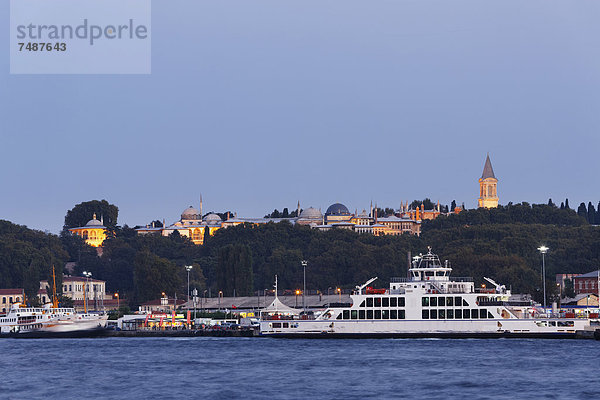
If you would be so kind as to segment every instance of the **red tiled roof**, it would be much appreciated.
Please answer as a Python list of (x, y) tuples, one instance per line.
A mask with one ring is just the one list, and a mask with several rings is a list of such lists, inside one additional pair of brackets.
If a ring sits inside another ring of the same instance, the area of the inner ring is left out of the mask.
[(24, 289), (0, 289), (0, 295), (23, 295), (24, 293)]

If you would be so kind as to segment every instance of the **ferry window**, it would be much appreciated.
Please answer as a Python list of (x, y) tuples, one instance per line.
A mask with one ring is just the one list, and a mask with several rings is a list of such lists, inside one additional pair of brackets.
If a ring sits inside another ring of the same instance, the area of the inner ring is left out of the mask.
[(386, 297), (382, 299), (382, 307), (389, 307), (389, 298)]
[(367, 307), (373, 307), (373, 298), (370, 297), (366, 299), (367, 305)]
[(556, 326), (556, 321), (550, 321), (550, 326)]
[(405, 310), (398, 310), (398, 318), (401, 319), (405, 319)]
[(429, 306), (429, 297), (423, 297), (422, 300), (422, 306)]
[(434, 274), (433, 271), (426, 271), (425, 274), (425, 276), (431, 277), (435, 275)]
[(374, 315), (374, 319), (381, 319), (381, 310), (375, 310)]
[(480, 318), (484, 319), (487, 318), (487, 310), (485, 309), (480, 309), (479, 311)]
[(439, 297), (438, 300), (438, 305), (440, 306), (444, 306), (445, 304), (445, 297)]
[(397, 298), (393, 297), (389, 299), (390, 301), (390, 307), (397, 307)]
[(342, 319), (342, 313), (339, 313), (336, 318), (336, 319), (340, 320), (338, 319)]
[(363, 321), (366, 317), (365, 316), (365, 310), (359, 310), (359, 319), (363, 319)]
[(445, 319), (445, 310), (442, 309), (438, 311), (438, 318), (441, 319)]
[(479, 315), (479, 311), (476, 309), (472, 309), (471, 312), (471, 318), (473, 319), (477, 319)]
[(398, 314), (397, 310), (390, 310), (390, 319), (394, 320), (397, 319), (398, 319)]
[(373, 319), (373, 310), (367, 310), (367, 319)]
[(465, 299), (462, 299), (462, 305), (465, 306), (469, 306), (469, 305)]
[(281, 328), (281, 323), (273, 323), (273, 328)]
[(405, 305), (405, 298), (403, 297), (399, 297), (398, 300), (398, 306), (400, 307), (404, 307)]
[(379, 297), (375, 298), (375, 307), (381, 307), (381, 299), (382, 298)]
[(389, 319), (389, 310), (382, 310), (382, 319)]
[(283, 328), (289, 328), (289, 323), (285, 322), (287, 323), (283, 323)]
[(431, 297), (430, 300), (430, 305), (433, 306), (437, 306), (437, 298), (435, 297)]
[(462, 298), (459, 296), (458, 296), (454, 298), (455, 306), (461, 306), (462, 302)]
[(447, 310), (446, 311), (447, 315), (447, 319), (454, 319), (454, 310), (450, 309), (449, 309)]
[(343, 310), (343, 319), (350, 319), (350, 311), (348, 310)]
[(429, 310), (422, 310), (422, 319), (429, 319)]
[(430, 310), (430, 319), (437, 319), (437, 310)]
[(446, 306), (448, 306), (452, 307), (454, 304), (453, 297), (447, 297), (446, 300)]
[(360, 307), (365, 307), (365, 303), (366, 303), (364, 299), (360, 305)]
[(351, 319), (358, 319), (358, 311), (356, 310), (351, 310)]
[(458, 319), (462, 319), (463, 315), (462, 310), (460, 309), (455, 309), (454, 312), (455, 317), (453, 318)]

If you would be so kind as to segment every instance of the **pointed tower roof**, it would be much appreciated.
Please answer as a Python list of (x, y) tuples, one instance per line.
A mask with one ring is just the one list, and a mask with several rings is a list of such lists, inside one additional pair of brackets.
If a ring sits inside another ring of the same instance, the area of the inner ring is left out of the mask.
[(489, 155), (488, 153), (486, 160), (481, 179), (493, 178), (496, 179), (492, 166)]

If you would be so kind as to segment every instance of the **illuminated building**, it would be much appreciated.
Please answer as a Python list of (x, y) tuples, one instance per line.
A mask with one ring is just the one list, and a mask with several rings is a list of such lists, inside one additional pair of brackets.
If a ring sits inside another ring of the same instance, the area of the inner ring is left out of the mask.
[(106, 234), (107, 228), (103, 225), (103, 221), (102, 216), (100, 221), (96, 220), (96, 215), (94, 212), (92, 220), (88, 221), (86, 225), (82, 227), (70, 228), (69, 231), (83, 238), (88, 245), (95, 247), (101, 247), (103, 243), (106, 238)]
[(497, 195), (497, 184), (498, 180), (495, 176), (490, 159), (488, 153), (485, 163), (483, 172), (481, 178), (479, 179), (480, 189), (480, 196), (478, 200), (478, 207), (489, 208), (494, 208), (498, 206), (499, 199)]

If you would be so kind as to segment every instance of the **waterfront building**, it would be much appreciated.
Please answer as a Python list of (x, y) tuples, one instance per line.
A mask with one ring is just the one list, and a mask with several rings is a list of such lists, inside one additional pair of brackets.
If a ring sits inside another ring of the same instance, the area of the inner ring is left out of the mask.
[(334, 203), (326, 209), (325, 218), (325, 224), (330, 225), (340, 223), (351, 223), (351, 220), (354, 216), (351, 214), (346, 206), (340, 203)]
[(107, 228), (103, 224), (103, 218), (101, 215), (101, 220), (96, 220), (96, 214), (94, 213), (92, 219), (88, 221), (86, 225), (82, 227), (70, 228), (69, 231), (73, 234), (75, 234), (83, 238), (88, 245), (95, 247), (102, 247), (103, 242), (106, 238), (106, 234)]
[(185, 303), (185, 300), (172, 298), (165, 295), (163, 297), (143, 303), (139, 307), (139, 311), (143, 313), (164, 313), (168, 314), (171, 313), (176, 309)]
[(567, 298), (561, 299), (561, 307), (575, 306), (584, 307), (598, 307), (598, 295), (593, 293), (583, 293), (581, 294), (576, 294), (574, 298)]
[(22, 302), (24, 298), (24, 289), (20, 288), (9, 288), (7, 289), (0, 289), (0, 307), (1, 311), (5, 314), (9, 311), (12, 304)]
[(598, 271), (593, 271), (588, 273), (577, 276), (573, 278), (574, 286), (574, 290), (576, 294), (580, 294), (591, 293), (598, 294)]
[[(65, 275), (62, 280), (62, 295), (72, 299), (74, 308), (78, 311), (82, 311), (86, 308), (85, 303), (87, 299), (87, 310), (97, 310), (109, 308), (117, 308), (118, 301), (110, 294), (106, 293), (106, 281), (90, 278)], [(51, 284), (46, 280), (42, 280), (39, 287), (38, 296), (43, 304), (50, 301), (50, 297), (48, 295), (51, 291)]]
[(480, 188), (480, 195), (478, 201), (478, 208), (494, 208), (498, 206), (499, 199), (497, 193), (497, 184), (498, 180), (495, 176), (490, 159), (488, 153), (485, 163), (482, 175), (479, 180)]

